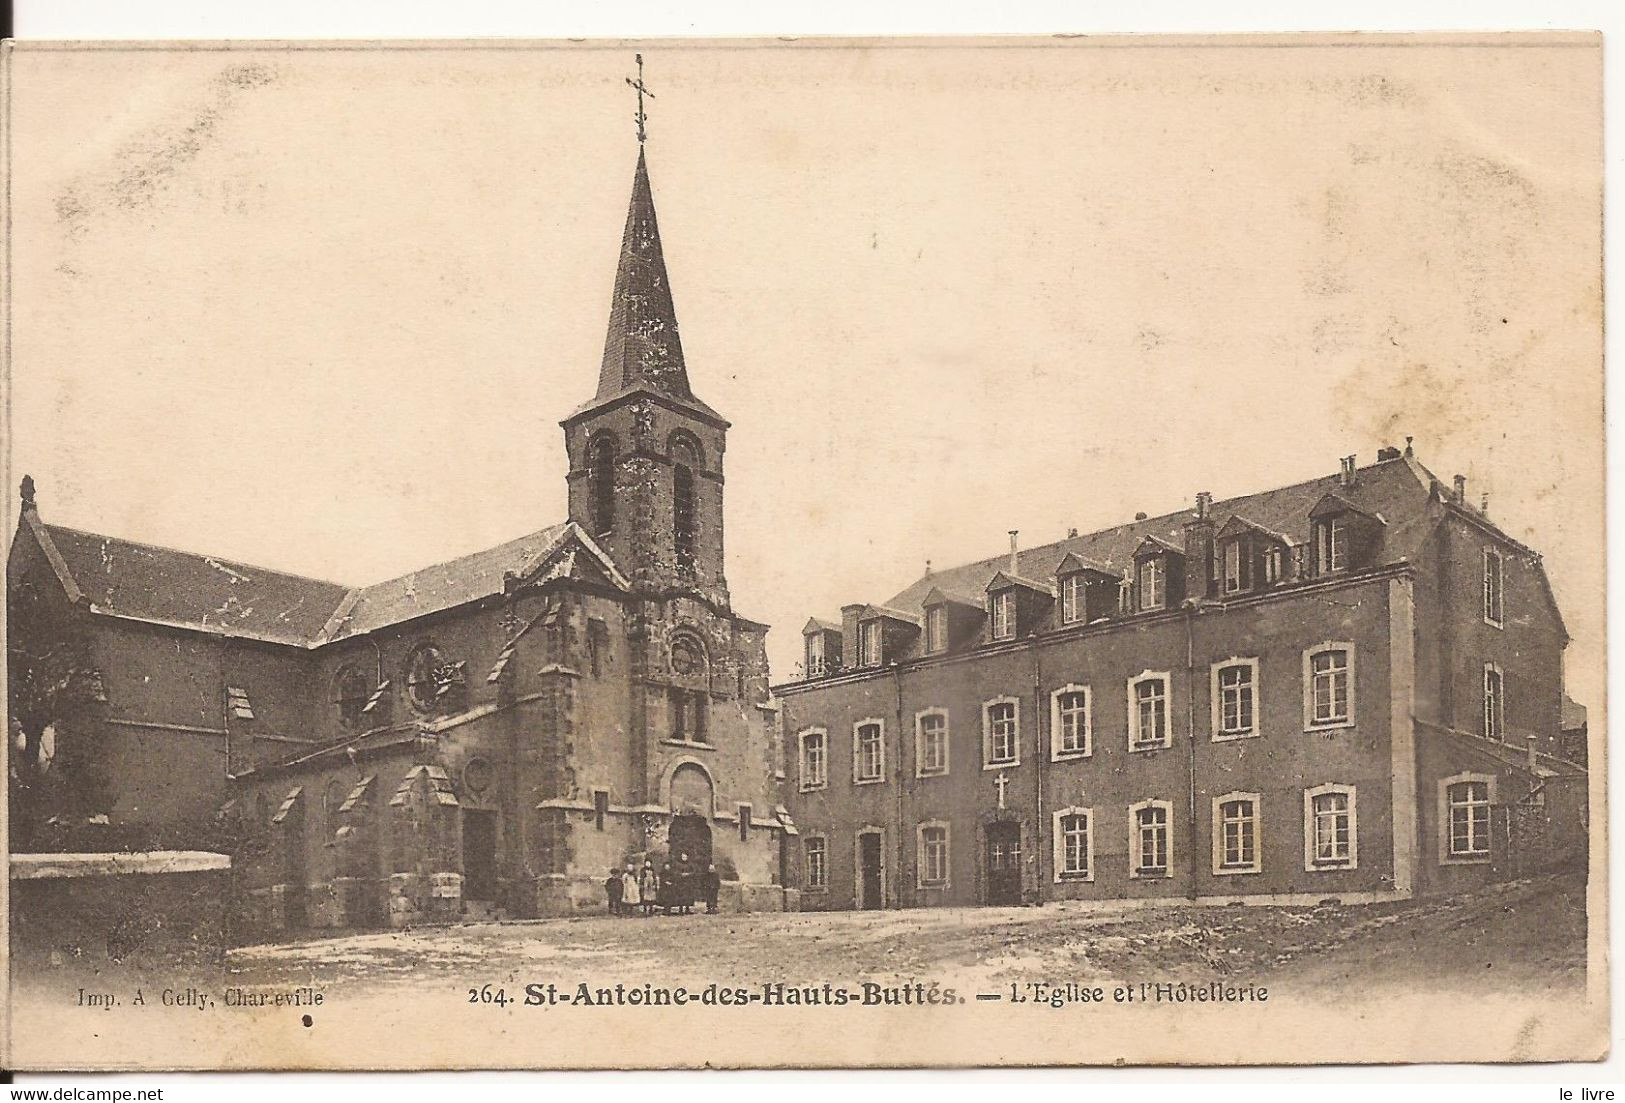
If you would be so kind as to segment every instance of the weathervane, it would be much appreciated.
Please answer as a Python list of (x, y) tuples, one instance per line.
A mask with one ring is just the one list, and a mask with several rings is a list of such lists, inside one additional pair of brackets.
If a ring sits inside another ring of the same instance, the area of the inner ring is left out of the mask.
[(648, 90), (643, 80), (643, 60), (640, 53), (635, 55), (638, 72), (637, 79), (625, 78), (627, 85), (635, 89), (638, 94), (638, 109), (634, 117), (637, 123), (637, 132), (638, 140), (642, 145), (646, 140), (646, 122), (647, 116), (644, 109), (644, 98), (646, 94), (653, 99), (653, 93)]

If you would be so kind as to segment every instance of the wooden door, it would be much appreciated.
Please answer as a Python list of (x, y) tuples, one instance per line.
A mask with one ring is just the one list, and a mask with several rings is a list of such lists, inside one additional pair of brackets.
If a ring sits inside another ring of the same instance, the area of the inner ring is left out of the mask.
[(999, 822), (988, 825), (986, 835), (986, 902), (990, 905), (1015, 905), (1021, 903), (1021, 842), (1019, 822)]

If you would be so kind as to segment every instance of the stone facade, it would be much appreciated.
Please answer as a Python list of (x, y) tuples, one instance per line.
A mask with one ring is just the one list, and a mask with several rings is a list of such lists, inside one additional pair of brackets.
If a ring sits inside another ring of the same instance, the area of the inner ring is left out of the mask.
[(109, 829), (180, 835), (223, 833), (234, 839), (239, 930), (391, 926), (604, 909), (608, 869), (687, 854), (696, 871), (716, 865), (724, 901), (749, 910), (784, 908), (787, 818), (776, 713), (769, 705), (764, 625), (735, 614), (723, 569), (723, 459), (728, 423), (691, 392), (670, 299), (646, 165), (640, 152), (597, 393), (562, 421), (568, 453), (569, 520), (493, 549), (372, 586), (352, 588), (67, 530), (41, 522), (30, 484), (8, 567), (8, 595), (24, 652), (41, 655), (41, 690), (16, 756), (34, 761), (38, 812), (60, 811), (68, 794)]
[(806, 679), (779, 686), (792, 767), (790, 806), (802, 834), (797, 871), (804, 909), (1090, 900), (1369, 900), (1460, 889), (1539, 864), (1578, 862), (1584, 855), (1584, 770), (1563, 758), (1559, 718), (1565, 633), (1538, 557), (1433, 478), (1409, 451), (1389, 450), (1365, 469), (1347, 460), (1340, 475), (1216, 504), (1201, 494), (1197, 508), (926, 576), (882, 605), (849, 604), (840, 622), (809, 621)]

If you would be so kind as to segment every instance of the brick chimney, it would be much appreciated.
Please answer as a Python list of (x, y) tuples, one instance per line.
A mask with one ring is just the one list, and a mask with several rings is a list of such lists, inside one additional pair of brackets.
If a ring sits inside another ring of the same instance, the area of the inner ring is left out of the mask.
[(1466, 487), (1467, 481), (1464, 475), (1458, 474), (1454, 476), (1454, 482), (1453, 501), (1458, 504), (1464, 505), (1466, 500)]
[(1205, 491), (1197, 493), (1195, 515), (1184, 524), (1185, 570), (1185, 593), (1188, 598), (1201, 600), (1211, 596), (1213, 551), (1215, 528), (1212, 516), (1212, 494)]
[(1008, 573), (1012, 575), (1019, 574), (1018, 538), (1019, 530), (1008, 530), (1010, 541), (1008, 568)]
[(1354, 485), (1356, 478), (1356, 455), (1350, 455), (1340, 459), (1340, 482), (1343, 487), (1350, 487)]

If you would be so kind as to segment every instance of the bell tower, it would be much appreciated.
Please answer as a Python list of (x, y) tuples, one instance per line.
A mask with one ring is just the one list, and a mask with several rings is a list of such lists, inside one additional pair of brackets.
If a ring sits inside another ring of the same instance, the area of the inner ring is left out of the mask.
[(568, 458), (568, 517), (592, 535), (639, 590), (655, 593), (696, 592), (723, 610), (730, 606), (723, 566), (723, 456), (728, 422), (693, 394), (688, 380), (652, 197), (640, 119), (640, 146), (615, 281), (604, 353), (595, 396), (563, 421)]

